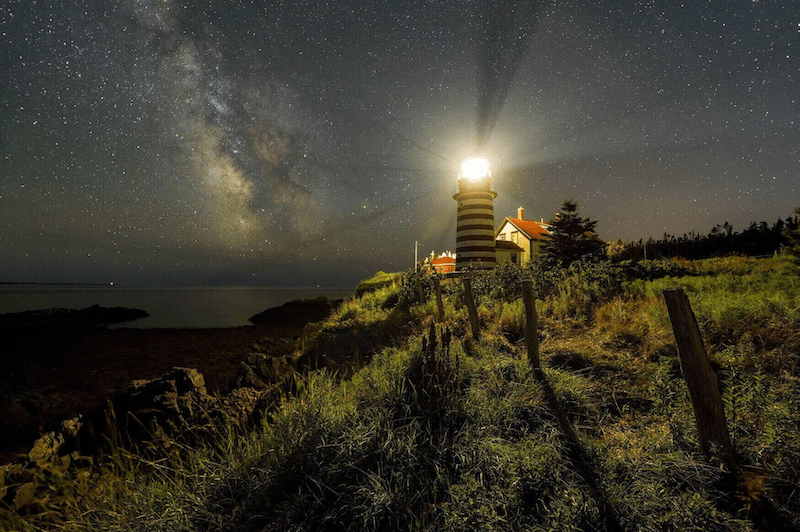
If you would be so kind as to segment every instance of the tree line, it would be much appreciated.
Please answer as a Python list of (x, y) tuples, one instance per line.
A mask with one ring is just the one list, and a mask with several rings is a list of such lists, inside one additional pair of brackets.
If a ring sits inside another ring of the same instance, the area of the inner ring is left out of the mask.
[(678, 257), (689, 259), (701, 259), (732, 255), (756, 256), (771, 255), (781, 250), (794, 257), (800, 257), (800, 207), (794, 210), (793, 215), (784, 219), (780, 218), (771, 225), (764, 221), (758, 223), (754, 222), (741, 232), (735, 231), (729, 221), (714, 226), (708, 234), (693, 232), (679, 236), (666, 234), (660, 239), (649, 238), (631, 242), (612, 242), (607, 244), (598, 238), (594, 231), (597, 221), (580, 217), (576, 201), (567, 200), (563, 204), (560, 212), (549, 223), (551, 233), (542, 247), (542, 259), (547, 263), (565, 266), (582, 257), (599, 255), (604, 247), (606, 256), (614, 260), (642, 260)]
[(796, 215), (785, 219), (779, 219), (771, 225), (764, 221), (758, 223), (754, 222), (741, 232), (736, 231), (728, 221), (713, 227), (707, 235), (693, 232), (679, 236), (665, 234), (661, 239), (650, 239), (619, 245), (612, 245), (609, 249), (609, 255), (615, 259), (653, 259), (679, 257), (690, 259), (701, 259), (731, 255), (757, 256), (772, 255), (788, 243), (788, 235), (798, 230), (798, 219)]

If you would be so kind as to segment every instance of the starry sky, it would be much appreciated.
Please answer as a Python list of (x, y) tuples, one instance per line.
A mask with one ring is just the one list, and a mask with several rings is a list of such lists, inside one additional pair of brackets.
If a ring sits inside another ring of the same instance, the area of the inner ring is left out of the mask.
[(751, 222), (788, 217), (800, 201), (800, 10), (796, 0), (522, 1), (506, 0), (423, 1), (65, 0), (4, 0), (0, 12), (0, 281), (99, 282), (133, 285), (198, 284), (221, 285), (351, 286), (378, 270), (395, 271), (412, 267), (416, 240), (422, 253), (455, 249), (455, 190), (459, 162), (476, 149), (490, 157), (497, 191), (496, 222), (524, 205), (527, 218), (550, 220), (565, 198), (577, 201), (582, 215), (597, 219), (601, 238), (630, 240), (696, 231), (702, 233), (727, 220), (739, 231)]

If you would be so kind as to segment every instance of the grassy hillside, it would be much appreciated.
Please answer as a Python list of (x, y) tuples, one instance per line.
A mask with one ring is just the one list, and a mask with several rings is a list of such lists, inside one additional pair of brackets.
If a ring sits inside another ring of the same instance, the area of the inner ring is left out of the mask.
[(380, 271), (368, 279), (362, 280), (359, 284), (356, 290), (356, 295), (359, 297), (367, 293), (383, 287), (399, 285), (402, 281), (403, 273), (388, 273)]
[[(292, 365), (311, 370), (292, 374), (290, 391), (256, 431), (227, 426), (209, 446), (175, 451), (170, 459), (147, 460), (124, 454), (98, 482), (102, 487), (42, 508), (42, 517), (5, 515), (12, 528), (64, 525), (67, 529), (104, 530), (792, 530), (800, 529), (800, 322), (800, 281), (789, 265), (779, 259), (729, 259), (691, 263), (578, 264), (565, 271), (526, 272), (510, 267), (472, 275), (483, 333), (480, 342), (472, 340), (459, 279), (442, 281), (446, 319), (438, 322), (431, 277), (421, 276), (425, 300), (421, 302), (413, 274), (344, 303), (328, 321), (309, 327)], [(689, 295), (719, 378), (738, 465), (733, 471), (719, 456), (702, 454), (660, 289), (681, 284)], [(537, 292), (544, 382), (537, 380), (526, 362), (520, 279), (532, 274)], [(53, 489), (67, 492), (68, 482), (55, 479)]]

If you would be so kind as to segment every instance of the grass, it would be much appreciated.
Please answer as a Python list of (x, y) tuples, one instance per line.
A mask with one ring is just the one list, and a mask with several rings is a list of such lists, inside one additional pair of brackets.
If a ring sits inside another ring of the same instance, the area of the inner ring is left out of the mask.
[(402, 273), (388, 273), (380, 271), (368, 279), (364, 280), (360, 282), (356, 290), (356, 295), (359, 296), (366, 294), (374, 290), (390, 286), (396, 286), (402, 283)]
[(759, 260), (741, 257), (700, 261), (696, 270), (705, 274), (679, 277), (667, 277), (652, 281), (634, 281), (630, 287), (630, 292), (657, 297), (663, 289), (675, 286), (683, 287), (699, 320), (712, 320), (720, 325), (729, 324), (739, 326), (753, 320), (763, 322), (779, 319), (794, 323), (800, 322), (800, 279), (789, 262), (782, 259)]
[[(329, 320), (308, 329), (303, 351), (344, 331), (363, 331), (348, 339), (372, 338), (369, 342), (331, 343), (338, 349), (367, 349), (373, 355), (350, 368), (349, 379), (330, 371), (310, 371), (256, 431), (229, 426), (210, 444), (155, 461), (122, 454), (102, 485), (63, 509), (66, 530), (631, 530), (796, 530), (800, 525), (800, 426), (800, 380), (797, 367), (798, 345), (787, 341), (800, 336), (800, 329), (790, 302), (797, 279), (770, 279), (791, 274), (778, 258), (759, 261), (730, 259), (680, 265), (692, 276), (631, 282), (627, 291), (606, 290), (578, 279), (539, 300), (544, 383), (536, 379), (524, 356), (524, 310), (520, 298), (481, 297), (482, 340), (473, 341), (456, 279), (443, 281), (445, 318), (440, 322), (435, 302), (404, 299), (402, 286), (387, 286), (345, 302)], [(693, 414), (658, 291), (677, 282), (689, 292), (719, 376), (730, 431), (737, 450), (738, 470), (729, 470), (717, 455), (704, 456), (699, 447)], [(748, 291), (765, 298), (780, 287), (789, 294), (769, 311), (748, 304)], [(30, 515), (9, 522), (19, 529), (48, 526)], [(487, 283), (486, 294), (503, 292)]]

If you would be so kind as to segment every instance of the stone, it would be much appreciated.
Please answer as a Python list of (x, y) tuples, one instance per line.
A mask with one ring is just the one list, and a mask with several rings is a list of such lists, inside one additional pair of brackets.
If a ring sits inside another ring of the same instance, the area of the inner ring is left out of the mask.
[(61, 433), (65, 439), (76, 438), (82, 426), (81, 416), (80, 416), (61, 422)]
[(285, 303), (281, 306), (268, 309), (249, 318), (249, 321), (255, 324), (272, 323), (278, 324), (291, 322), (304, 324), (317, 321), (324, 319), (329, 315), (336, 305), (323, 296), (321, 296), (313, 300), (295, 300)]
[(36, 441), (28, 455), (29, 462), (35, 463), (51, 459), (55, 456), (57, 456), (60, 449), (64, 442), (63, 436), (54, 432), (50, 432), (45, 434)]
[(34, 498), (35, 498), (36, 484), (32, 482), (26, 482), (17, 488), (12, 504), (16, 511), (33, 502)]
[(175, 371), (182, 373), (185, 380), (187, 380), (190, 385), (190, 390), (203, 394), (207, 393), (205, 381), (203, 374), (193, 368), (178, 367)]

